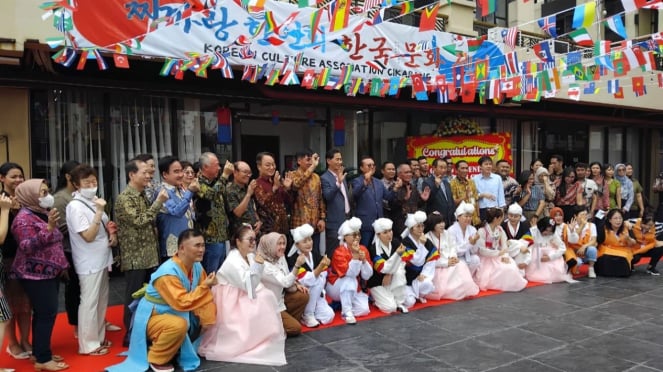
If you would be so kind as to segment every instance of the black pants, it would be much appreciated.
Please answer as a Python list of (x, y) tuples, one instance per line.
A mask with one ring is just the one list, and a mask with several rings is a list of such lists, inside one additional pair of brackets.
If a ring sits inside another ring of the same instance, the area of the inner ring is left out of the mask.
[(326, 245), (324, 254), (326, 254), (329, 259), (331, 259), (335, 250), (339, 245), (338, 235), (337, 237), (338, 232), (336, 231), (331, 230), (327, 229), (326, 232), (325, 239), (325, 243)]
[(74, 267), (73, 260), (71, 252), (65, 252), (65, 255), (70, 265), (68, 270), (69, 280), (65, 283), (64, 290), (65, 308), (69, 324), (73, 326), (78, 326), (78, 310), (80, 302), (80, 288), (79, 279)]
[(635, 264), (639, 261), (641, 257), (650, 257), (650, 262), (647, 267), (657, 268), (656, 267), (659, 261), (663, 255), (663, 247), (656, 247), (642, 254), (638, 254), (634, 256), (633, 261)]
[(25, 291), (31, 302), (33, 312), (32, 323), (32, 333), (33, 353), (38, 363), (46, 363), (52, 359), (51, 340), (54, 325), (58, 310), (58, 301), (59, 279), (33, 280), (21, 279), (20, 281)]
[(132, 316), (132, 313), (128, 306), (134, 301), (132, 294), (141, 288), (142, 288), (143, 284), (149, 282), (149, 277), (154, 270), (153, 268), (151, 269), (146, 269), (130, 270), (124, 271), (125, 283), (126, 283), (125, 290), (125, 297), (123, 320), (124, 326), (128, 335), (130, 332), (130, 328)]

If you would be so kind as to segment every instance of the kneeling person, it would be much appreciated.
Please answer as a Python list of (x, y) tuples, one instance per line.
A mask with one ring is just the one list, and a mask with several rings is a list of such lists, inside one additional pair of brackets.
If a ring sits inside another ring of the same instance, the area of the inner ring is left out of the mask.
[[(128, 357), (124, 362), (106, 369), (108, 372), (143, 371), (149, 367), (153, 371), (175, 371), (171, 361), (179, 351), (178, 363), (184, 371), (195, 370), (200, 364), (200, 360), (188, 335), (196, 331), (195, 327), (202, 326), (203, 331), (216, 322), (216, 310), (210, 287), (216, 284), (216, 278), (214, 273), (207, 276), (201, 264), (205, 249), (205, 245), (202, 233), (188, 228), (179, 234), (177, 254), (162, 264), (152, 276), (145, 290), (145, 295), (140, 301), (135, 314)], [(148, 349), (148, 338), (150, 345)]]

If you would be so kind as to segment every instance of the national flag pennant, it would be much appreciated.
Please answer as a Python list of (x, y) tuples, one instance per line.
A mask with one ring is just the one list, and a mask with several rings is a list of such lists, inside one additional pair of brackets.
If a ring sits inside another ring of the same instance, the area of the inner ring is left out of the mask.
[(382, 5), (382, 0), (365, 0), (363, 4), (363, 11), (364, 13), (374, 8), (379, 7)]
[(512, 49), (514, 49), (517, 43), (518, 32), (519, 32), (517, 27), (510, 27), (512, 28), (505, 29), (501, 31), (504, 43)]
[(633, 91), (635, 93), (636, 97), (639, 97), (647, 94), (646, 87), (643, 76), (634, 76), (636, 77), (632, 77), (632, 81)]
[(446, 76), (444, 75), (437, 75), (435, 78), (435, 82), (434, 86), (436, 90), (438, 103), (448, 103), (448, 94), (447, 89)]
[(482, 38), (468, 38), (467, 40), (468, 52), (470, 55), (474, 55), (479, 49), (485, 40)]
[(459, 65), (461, 66), (454, 66), (452, 69), (453, 76), (452, 78), (454, 82), (454, 86), (457, 88), (461, 88), (462, 82), (463, 82), (463, 78), (465, 75), (465, 70), (463, 65)]
[(482, 105), (486, 104), (488, 89), (487, 85), (488, 85), (486, 81), (480, 81), (478, 84), (478, 89), (477, 87), (479, 104), (483, 104)]
[(646, 57), (642, 51), (638, 46), (633, 48), (628, 48), (623, 51), (623, 54), (626, 58), (629, 64), (630, 69), (642, 66), (646, 63)]
[(623, 39), (627, 39), (627, 33), (622, 19), (622, 15), (615, 15), (608, 18), (604, 23), (608, 28)]
[(557, 37), (556, 24), (556, 15), (552, 15), (550, 16), (544, 17), (538, 20), (537, 22), (539, 26), (542, 30), (543, 31), (552, 37), (555, 38)]
[(61, 64), (66, 67), (71, 67), (77, 55), (76, 51), (73, 48), (65, 47), (57, 54), (53, 56), (55, 62)]
[(317, 76), (318, 86), (320, 86), (325, 87), (327, 84), (329, 80), (330, 76), (330, 69), (325, 67), (321, 70), (320, 71)]
[(317, 0), (298, 0), (298, 6), (299, 8), (310, 7), (316, 7), (317, 5)]
[(456, 101), (457, 97), (458, 97), (457, 93), (457, 89), (454, 84), (455, 83), (447, 83), (447, 93), (449, 101)]
[(617, 79), (607, 80), (607, 87), (608, 93), (613, 94), (617, 93), (620, 87), (619, 84), (619, 80)]
[(108, 67), (99, 50), (97, 49), (93, 49), (92, 52), (92, 59), (96, 59), (99, 71), (100, 70), (106, 70)]
[(635, 11), (640, 8), (659, 9), (663, 9), (663, 5), (661, 0), (622, 0), (621, 2), (626, 13), (630, 13)]
[(574, 11), (572, 27), (575, 29), (577, 29), (591, 26), (595, 20), (596, 14), (596, 1), (592, 1), (576, 6)]
[[(252, 75), (254, 74), (255, 66), (251, 65), (245, 65), (243, 69), (243, 71), (241, 79), (242, 81), (246, 81), (250, 80)], [(165, 68), (165, 63), (164, 66)], [(163, 73), (163, 68), (162, 71)]]
[(68, 11), (60, 10), (55, 12), (56, 15), (53, 20), (53, 26), (60, 32), (68, 32), (73, 30), (73, 22), (71, 14)]
[(419, 29), (420, 32), (427, 31), (431, 31), (436, 29), (437, 14), (441, 3), (437, 2), (434, 5), (424, 8), (420, 16), (420, 20)]
[(508, 75), (515, 75), (520, 74), (520, 64), (519, 66), (517, 55), (515, 51), (513, 51), (504, 55), (504, 58), (507, 71)]
[(533, 49), (538, 58), (542, 60), (544, 62), (549, 62), (554, 61), (554, 58), (551, 52), (549, 42), (546, 40), (543, 41), (533, 46)]
[(287, 69), (283, 75), (280, 82), (281, 85), (299, 85), (300, 83), (299, 79), (296, 73), (291, 69)]
[(501, 93), (505, 94), (507, 98), (512, 98), (519, 94), (521, 89), (521, 76), (516, 76), (514, 77), (508, 78), (501, 81), (500, 90)]
[(477, 14), (479, 14), (483, 17), (485, 17), (495, 12), (496, 10), (496, 4), (497, 0), (477, 0), (476, 2)]
[(541, 91), (547, 92), (552, 90), (552, 86), (551, 81), (548, 70), (544, 70), (540, 72), (539, 71), (538, 78), (540, 83), (540, 87), (539, 85)]
[(310, 20), (310, 29), (311, 43), (315, 42), (317, 33), (320, 31), (320, 25), (322, 18), (322, 16), (327, 12), (323, 12), (323, 9), (317, 9), (311, 13)]
[(390, 79), (383, 79), (381, 83), (381, 88), (379, 94), (380, 97), (385, 97), (388, 93), (390, 89)]
[(487, 79), (489, 70), (489, 60), (487, 57), (486, 59), (477, 61), (475, 64), (475, 76), (478, 81), (482, 81)]
[(644, 71), (651, 71), (656, 69), (656, 59), (655, 55), (653, 51), (648, 51), (644, 53), (645, 57), (645, 62), (641, 67), (643, 72)]
[(275, 68), (270, 71), (265, 82), (265, 85), (272, 86), (278, 83), (279, 82), (280, 70)]
[(625, 76), (630, 71), (630, 67), (628, 61), (625, 57), (622, 57), (614, 59), (613, 63), (614, 69), (614, 76), (617, 77)]
[(400, 77), (396, 76), (394, 76), (390, 78), (390, 87), (388, 93), (389, 96), (396, 96), (399, 94), (400, 84)]
[(594, 82), (590, 82), (585, 84), (583, 90), (583, 94), (590, 95), (597, 94), (599, 90), (596, 86), (596, 83)]
[(271, 33), (275, 33), (275, 31), (277, 27), (276, 20), (275, 20), (273, 12), (269, 10), (265, 12), (264, 30), (264, 34), (267, 35)]
[(329, 31), (334, 32), (339, 31), (347, 27), (348, 23), (351, 5), (349, 0), (335, 0), (331, 5), (331, 19)]
[(594, 45), (593, 41), (590, 35), (586, 30), (585, 28), (581, 28), (574, 31), (573, 31), (568, 34), (571, 39), (577, 44), (582, 46), (591, 47)]
[(614, 98), (619, 99), (624, 99), (624, 89), (623, 87), (619, 87), (617, 91), (617, 92), (614, 93)]
[(428, 96), (427, 92), (426, 87), (421, 74), (414, 74), (411, 76), (412, 90), (417, 100), (422, 101), (428, 100)]
[(582, 63), (582, 52), (578, 51), (572, 51), (567, 54), (566, 58), (566, 62), (568, 66), (570, 66), (576, 64)]
[(123, 54), (115, 53), (113, 56), (114, 64), (116, 68), (121, 68), (126, 69), (130, 68), (129, 63), (128, 56)]
[(379, 97), (382, 90), (382, 80), (379, 78), (375, 78), (371, 79), (370, 89), (370, 93), (369, 94), (370, 96)]
[(178, 62), (176, 59), (168, 58), (166, 58), (162, 67), (160, 71), (160, 76), (168, 76), (171, 72), (174, 67)]
[(594, 56), (596, 57), (600, 56), (609, 55), (609, 54), (611, 50), (611, 45), (610, 41), (606, 40), (600, 40), (595, 43), (594, 48)]
[(658, 82), (658, 86), (659, 88), (663, 88), (663, 73), (659, 73), (657, 74)]
[(501, 92), (500, 88), (501, 84), (499, 79), (491, 79), (489, 84), (488, 97), (488, 98), (493, 100), (494, 103), (498, 104), (501, 99)]
[(308, 69), (304, 71), (304, 75), (301, 81), (301, 86), (308, 89), (311, 89), (312, 87), (313, 82), (315, 79), (316, 74), (314, 69)]
[(579, 85), (574, 83), (569, 85), (567, 93), (568, 94), (568, 98), (577, 101), (581, 100), (580, 99), (581, 90)]
[(575, 81), (581, 81), (586, 80), (586, 77), (585, 68), (580, 62), (579, 64), (575, 64), (571, 66), (569, 66), (569, 70), (575, 77)]
[(475, 79), (472, 77), (466, 80), (464, 79), (463, 83), (461, 87), (461, 97), (462, 103), (474, 103), (477, 88), (477, 84)]
[(406, 15), (412, 13), (414, 10), (414, 1), (406, 1), (401, 4), (401, 9), (400, 16)]

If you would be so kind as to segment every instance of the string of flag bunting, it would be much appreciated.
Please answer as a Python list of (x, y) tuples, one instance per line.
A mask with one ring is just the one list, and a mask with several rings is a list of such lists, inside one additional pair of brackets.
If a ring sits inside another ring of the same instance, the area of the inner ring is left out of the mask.
[[(568, 85), (567, 98), (579, 99), (581, 94), (597, 94), (603, 86), (616, 98), (624, 98), (624, 87), (632, 87), (636, 98), (647, 93), (647, 86), (656, 85), (663, 89), (663, 75), (656, 72), (656, 56), (663, 52), (663, 33), (655, 33), (644, 39), (629, 40), (621, 15), (643, 8), (663, 8), (661, 1), (622, 0), (625, 11), (603, 19), (596, 20), (596, 2), (590, 2), (573, 7), (573, 32), (557, 35), (556, 17), (560, 12), (527, 23), (536, 22), (543, 32), (551, 37), (533, 46), (534, 59), (518, 62), (518, 54), (523, 55), (523, 48), (516, 49), (518, 26), (507, 29), (503, 34), (503, 42), (511, 51), (474, 60), (472, 53), (480, 48), (487, 39), (458, 36), (454, 43), (438, 46), (434, 39), (416, 52), (432, 54), (434, 73), (424, 70), (405, 75), (383, 77), (357, 76), (358, 64), (347, 63), (337, 68), (304, 66), (306, 53), (301, 51), (276, 63), (253, 64), (249, 61), (256, 56), (252, 46), (259, 42), (278, 47), (283, 41), (284, 30), (293, 23), (300, 22), (299, 11), (294, 11), (280, 24), (274, 12), (265, 9), (265, 0), (234, 0), (259, 23), (250, 35), (241, 35), (231, 43), (211, 53), (187, 52), (185, 58), (154, 55), (165, 59), (159, 75), (183, 79), (185, 71), (192, 71), (197, 77), (206, 78), (208, 70), (219, 70), (224, 78), (235, 78), (229, 52), (222, 51), (232, 46), (239, 48), (238, 55), (244, 61), (241, 79), (255, 84), (264, 77), (266, 85), (299, 85), (307, 89), (344, 90), (347, 95), (398, 96), (402, 87), (411, 87), (413, 97), (419, 100), (428, 100), (431, 93), (437, 96), (437, 102), (444, 103), (461, 98), (462, 102), (474, 102), (477, 95), (483, 105), (488, 99), (500, 104), (506, 98), (513, 100), (539, 100), (543, 97), (555, 97), (563, 85)], [(112, 52), (116, 68), (129, 68), (129, 55), (151, 57), (141, 48), (141, 40), (151, 33), (185, 22), (198, 22), (194, 18), (198, 15), (204, 19), (219, 10), (220, 2), (191, 0), (182, 4), (175, 16), (163, 16), (152, 20), (148, 31), (143, 34), (98, 47), (80, 47), (73, 32), (74, 26), (71, 13), (76, 11), (77, 3), (72, 0), (46, 2), (39, 7), (46, 11), (43, 20), (53, 16), (53, 26), (64, 36), (46, 39), (51, 47), (64, 46), (52, 56), (55, 62), (82, 70), (88, 60), (95, 60), (100, 70), (109, 68), (101, 53)], [(361, 29), (383, 23), (385, 9), (398, 6), (400, 11), (398, 18), (421, 10), (419, 32), (434, 30), (441, 2), (415, 8), (414, 1), (382, 0), (366, 0), (361, 8), (353, 8), (348, 0), (334, 0), (327, 4), (319, 4), (310, 0), (299, 0), (299, 8), (316, 7), (310, 16), (310, 38), (313, 43), (318, 32), (330, 36), (325, 43), (332, 43), (349, 52), (352, 39)], [(582, 50), (567, 52), (557, 62), (550, 43), (566, 36), (593, 56), (584, 59)], [(615, 45), (603, 40), (593, 41), (586, 28), (603, 23), (625, 41)], [(477, 12), (483, 15), (495, 12), (495, 0), (477, 0)], [(384, 58), (364, 61), (371, 71), (385, 70)], [(632, 76), (629, 85), (623, 82), (627, 75), (639, 68), (643, 72), (651, 72), (649, 76)], [(442, 52), (457, 57), (451, 65), (443, 65)], [(385, 59), (412, 57), (413, 52), (391, 54)], [(363, 16), (361, 21), (350, 24), (350, 14)]]

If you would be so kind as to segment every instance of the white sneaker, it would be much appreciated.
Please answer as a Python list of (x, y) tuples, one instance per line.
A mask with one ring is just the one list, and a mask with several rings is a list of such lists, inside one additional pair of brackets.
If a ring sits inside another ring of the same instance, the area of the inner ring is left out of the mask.
[(304, 325), (309, 328), (315, 328), (319, 326), (320, 324), (315, 318), (313, 315), (309, 314), (305, 314), (302, 316), (301, 323)]
[(595, 267), (589, 267), (588, 276), (590, 278), (596, 278), (596, 274), (594, 268)]
[(351, 324), (353, 325), (357, 323), (356, 319), (352, 313), (353, 312), (349, 312), (344, 315), (343, 314), (344, 321), (345, 319), (346, 324)]

